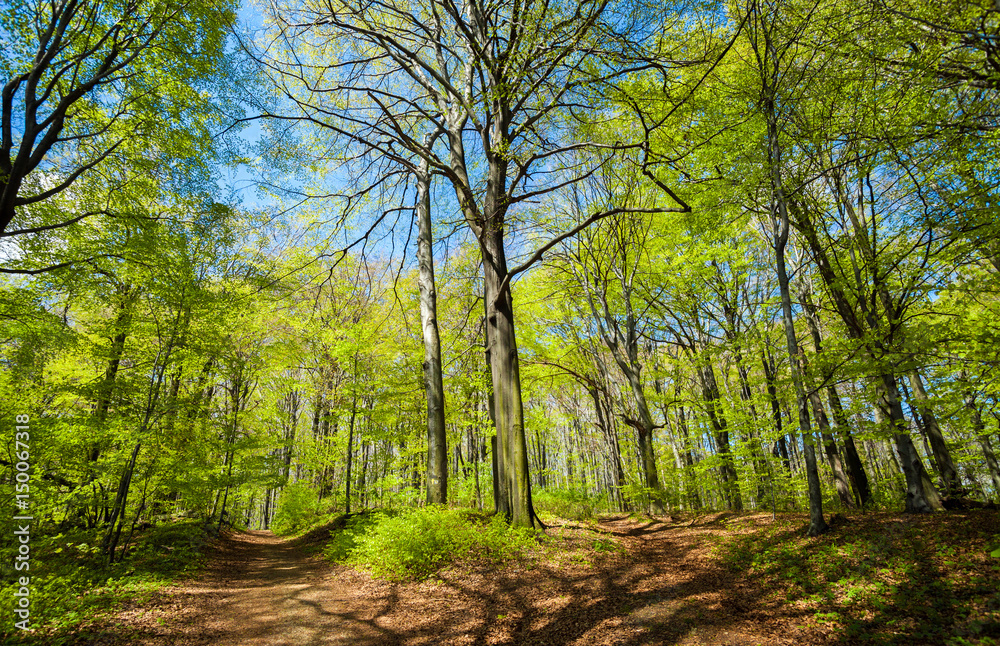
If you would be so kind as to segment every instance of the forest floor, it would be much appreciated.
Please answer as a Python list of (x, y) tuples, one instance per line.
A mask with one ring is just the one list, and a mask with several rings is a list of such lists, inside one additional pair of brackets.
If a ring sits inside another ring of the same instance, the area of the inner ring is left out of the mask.
[[(172, 646), (480, 645), (505, 644), (578, 646), (667, 644), (688, 645), (818, 644), (1000, 644), (1000, 560), (988, 557), (1000, 537), (1000, 515), (993, 510), (920, 517), (884, 513), (836, 519), (831, 532), (818, 539), (803, 538), (803, 515), (719, 514), (681, 518), (614, 517), (550, 527), (538, 554), (500, 566), (472, 563), (455, 564), (420, 582), (390, 583), (342, 565), (330, 565), (316, 555), (316, 543), (325, 532), (313, 532), (292, 542), (265, 532), (232, 533), (215, 542), (207, 568), (196, 578), (164, 590), (90, 623), (61, 644)], [(906, 555), (905, 564), (892, 555)]]

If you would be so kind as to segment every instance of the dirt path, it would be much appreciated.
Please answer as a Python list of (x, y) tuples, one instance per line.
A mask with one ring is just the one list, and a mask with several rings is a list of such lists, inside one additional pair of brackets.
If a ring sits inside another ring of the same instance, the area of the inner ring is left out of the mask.
[(280, 539), (269, 532), (258, 531), (234, 535), (221, 542), (208, 571), (196, 581), (172, 591), (160, 601), (167, 617), (157, 622), (161, 627), (144, 636), (142, 643), (151, 645), (172, 644), (183, 645), (210, 644), (216, 646), (317, 646), (379, 643), (377, 631), (353, 619), (348, 608), (349, 595), (321, 558), (308, 555), (292, 543)]
[(732, 645), (804, 643), (767, 627), (767, 603), (751, 595), (731, 574), (714, 566), (709, 556), (711, 525), (690, 526), (624, 519), (604, 521), (597, 529), (620, 546), (607, 552), (593, 550), (595, 532), (571, 527), (549, 529), (558, 546), (530, 563), (499, 568), (486, 565), (447, 568), (429, 581), (397, 584), (379, 581), (348, 568), (332, 566), (267, 532), (238, 533), (221, 542), (208, 570), (196, 580), (120, 614), (107, 639), (87, 643), (156, 646), (354, 646), (399, 645), (411, 646), (520, 644), (573, 646), (679, 644)]

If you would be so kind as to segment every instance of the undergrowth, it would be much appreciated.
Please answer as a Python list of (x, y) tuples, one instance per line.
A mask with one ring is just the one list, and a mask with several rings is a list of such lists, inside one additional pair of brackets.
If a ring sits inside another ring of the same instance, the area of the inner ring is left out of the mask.
[(568, 488), (548, 488), (539, 490), (533, 497), (533, 503), (536, 510), (540, 513), (545, 513), (557, 518), (580, 521), (593, 518), (596, 512), (606, 511), (608, 506), (606, 495), (595, 497), (580, 489)]
[(269, 527), (276, 535), (291, 535), (317, 523), (320, 519), (329, 514), (333, 506), (333, 500), (328, 500), (324, 503), (318, 502), (318, 496), (314, 486), (304, 482), (295, 482), (284, 487), (277, 501), (276, 510)]
[(5, 619), (0, 626), (0, 641), (4, 644), (61, 644), (60, 635), (128, 601), (143, 601), (159, 588), (202, 565), (204, 548), (208, 535), (208, 527), (198, 519), (155, 526), (139, 537), (123, 561), (107, 567), (99, 549), (100, 535), (96, 530), (79, 530), (48, 536), (32, 534), (30, 570), (30, 627), (35, 631), (27, 633), (13, 627), (18, 579), (25, 573), (13, 571), (13, 558), (7, 548), (3, 550), (3, 585), (0, 589), (0, 615)]
[(502, 517), (486, 518), (476, 512), (432, 506), (393, 512), (368, 512), (348, 517), (342, 529), (335, 529), (324, 551), (327, 559), (369, 571), (374, 576), (389, 580), (417, 579), (426, 577), (454, 562), (475, 560), (499, 563), (518, 557), (535, 544), (535, 531), (509, 527)]
[(1000, 636), (1000, 559), (991, 556), (1000, 546), (1000, 518), (995, 511), (903, 518), (893, 514), (874, 514), (855, 518), (816, 539), (805, 538), (799, 521), (781, 521), (723, 537), (716, 550), (725, 565), (750, 577), (768, 590), (774, 604), (797, 604), (811, 615), (811, 624), (839, 637), (839, 643), (893, 645), (898, 644), (942, 644), (950, 646), (999, 646)]

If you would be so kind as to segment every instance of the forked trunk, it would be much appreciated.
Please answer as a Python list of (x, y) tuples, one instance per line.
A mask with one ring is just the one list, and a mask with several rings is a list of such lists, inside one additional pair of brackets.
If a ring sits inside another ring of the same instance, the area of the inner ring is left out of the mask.
[(876, 385), (879, 396), (879, 406), (887, 418), (900, 459), (900, 469), (904, 475), (906, 487), (905, 511), (909, 513), (925, 513), (944, 509), (941, 498), (930, 479), (911, 440), (901, 405), (898, 386), (895, 376), (888, 372), (880, 376)]
[(923, 422), (923, 427), (927, 434), (934, 460), (938, 468), (946, 495), (955, 496), (960, 494), (962, 487), (954, 462), (937, 420), (930, 405), (930, 400), (918, 371), (913, 369), (907, 375), (914, 396), (917, 402), (916, 409)]

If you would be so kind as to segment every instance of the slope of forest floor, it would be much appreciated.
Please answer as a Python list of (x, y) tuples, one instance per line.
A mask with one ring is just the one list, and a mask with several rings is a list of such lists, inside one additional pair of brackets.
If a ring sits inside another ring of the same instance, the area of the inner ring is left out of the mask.
[(836, 518), (831, 531), (818, 539), (805, 539), (803, 515), (737, 514), (728, 513), (668, 518), (605, 517), (599, 521), (553, 525), (531, 555), (500, 567), (472, 562), (449, 566), (423, 582), (390, 583), (341, 565), (330, 565), (315, 555), (315, 541), (327, 532), (314, 532), (294, 541), (283, 541), (268, 532), (233, 533), (216, 542), (208, 568), (198, 576), (75, 629), (74, 635), (38, 635), (34, 643), (149, 646), (438, 645), (593, 645), (688, 644), (721, 645), (782, 644), (946, 644), (955, 646), (1000, 644), (1000, 560), (988, 554), (1000, 544), (1000, 514), (995, 511), (969, 511), (927, 516), (875, 513)]

